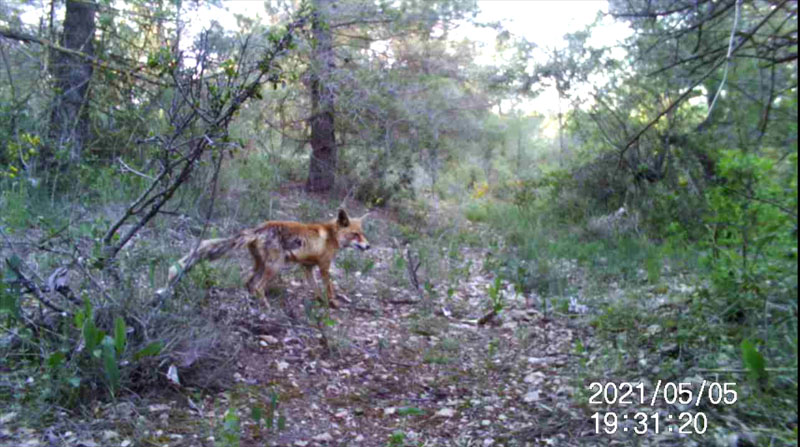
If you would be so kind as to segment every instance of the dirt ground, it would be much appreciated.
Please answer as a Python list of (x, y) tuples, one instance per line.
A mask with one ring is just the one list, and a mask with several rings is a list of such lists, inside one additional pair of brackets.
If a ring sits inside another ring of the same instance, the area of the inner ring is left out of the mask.
[[(287, 291), (282, 298), (273, 299), (269, 311), (237, 290), (209, 290), (209, 300), (217, 301), (219, 315), (241, 335), (242, 348), (236, 356), (235, 387), (222, 393), (202, 395), (198, 400), (179, 396), (161, 406), (152, 404), (145, 418), (157, 418), (161, 426), (151, 439), (158, 445), (212, 445), (219, 442), (219, 424), (229, 408), (238, 410), (242, 445), (304, 446), (309, 445), (525, 445), (526, 441), (590, 434), (592, 428), (580, 410), (573, 407), (574, 382), (566, 369), (575, 331), (569, 319), (546, 318), (508, 285), (501, 282), (504, 309), (494, 316), (487, 305), (487, 290), (494, 285), (494, 278), (481, 271), (483, 252), (463, 248), (458, 262), (469, 268), (469, 275), (453, 290), (415, 293), (413, 288), (388, 287), (392, 294), (378, 292), (390, 281), (388, 260), (395, 258), (394, 247), (378, 247), (362, 254), (375, 262), (368, 275), (359, 275), (342, 289), (349, 303), (331, 312), (320, 326), (307, 317), (311, 294), (300, 279), (290, 274), (282, 282)], [(185, 431), (186, 426), (205, 426), (208, 436)], [(342, 283), (345, 273), (335, 267), (331, 274)], [(253, 416), (253, 408), (259, 408), (266, 417)], [(174, 424), (176, 417), (187, 423)], [(312, 312), (325, 312), (316, 306)]]
[[(206, 374), (189, 360), (174, 369), (176, 383), (171, 389), (140, 390), (108, 403), (97, 402), (80, 417), (64, 412), (55, 415), (59, 423), (44, 431), (0, 428), (0, 444), (32, 446), (272, 446), (446, 446), (608, 445), (615, 440), (596, 435), (584, 394), (587, 378), (576, 372), (581, 356), (574, 354), (576, 344), (590, 344), (591, 332), (582, 311), (544, 315), (541, 301), (536, 295), (520, 296), (508, 282), (496, 280), (486, 262), (494, 255), (485, 244), (430, 245), (424, 257), (419, 244), (411, 247), (384, 231), (392, 216), (376, 214), (371, 251), (344, 250), (330, 271), (345, 302), (341, 308), (328, 310), (315, 304), (298, 268), (284, 273), (272, 288), (269, 309), (248, 295), (236, 280), (204, 290), (192, 289), (213, 321), (233, 329), (235, 351), (215, 354), (231, 365), (232, 376), (215, 381), (227, 386), (206, 388), (178, 384), (199, 382), (184, 375), (189, 368), (195, 376)], [(226, 266), (245, 275), (249, 262), (243, 257), (221, 263)], [(579, 288), (581, 275), (576, 266), (565, 263), (565, 276)], [(417, 265), (426, 262), (427, 272), (428, 278), (417, 277)], [(680, 445), (679, 439), (669, 439), (666, 444)], [(465, 231), (480, 231), (466, 223)]]

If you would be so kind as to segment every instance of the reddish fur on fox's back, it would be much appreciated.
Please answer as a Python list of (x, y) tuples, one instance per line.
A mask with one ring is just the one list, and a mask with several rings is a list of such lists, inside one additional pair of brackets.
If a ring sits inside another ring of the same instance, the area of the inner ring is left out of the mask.
[(196, 250), (179, 260), (177, 264), (171, 267), (169, 273), (170, 284), (177, 280), (180, 274), (185, 273), (201, 260), (215, 260), (236, 249), (247, 247), (253, 259), (253, 270), (247, 285), (249, 291), (260, 296), (266, 301), (265, 295), (267, 284), (288, 261), (304, 265), (307, 280), (319, 298), (321, 294), (312, 273), (313, 266), (318, 267), (326, 287), (327, 298), (332, 308), (337, 305), (332, 283), (329, 276), (329, 268), (339, 249), (352, 245), (362, 250), (370, 249), (370, 245), (363, 232), (362, 221), (367, 215), (357, 218), (350, 218), (344, 210), (339, 210), (338, 217), (327, 222), (319, 223), (303, 223), (291, 221), (267, 221), (257, 228), (243, 230), (230, 238), (205, 240), (201, 242)]

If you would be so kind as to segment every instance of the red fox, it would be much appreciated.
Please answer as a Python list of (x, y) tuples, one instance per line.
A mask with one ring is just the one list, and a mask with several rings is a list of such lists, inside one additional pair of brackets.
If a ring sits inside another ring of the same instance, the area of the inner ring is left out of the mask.
[(354, 246), (362, 251), (370, 249), (370, 245), (363, 232), (362, 222), (369, 213), (359, 218), (350, 218), (344, 209), (340, 209), (337, 218), (321, 223), (304, 223), (289, 221), (268, 221), (255, 228), (243, 230), (229, 238), (203, 240), (196, 250), (179, 260), (169, 271), (169, 285), (180, 275), (188, 271), (198, 262), (205, 259), (215, 260), (232, 251), (246, 246), (253, 259), (253, 270), (247, 284), (248, 291), (264, 300), (266, 306), (266, 288), (268, 283), (287, 262), (300, 263), (304, 268), (307, 282), (314, 291), (317, 299), (321, 300), (321, 292), (314, 278), (313, 267), (318, 267), (325, 286), (328, 303), (331, 307), (339, 307), (329, 273), (330, 265), (340, 248)]

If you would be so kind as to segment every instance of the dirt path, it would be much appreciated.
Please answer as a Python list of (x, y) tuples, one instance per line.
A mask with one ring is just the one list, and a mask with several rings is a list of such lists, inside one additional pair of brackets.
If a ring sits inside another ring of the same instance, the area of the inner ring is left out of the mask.
[[(493, 277), (482, 270), (483, 251), (463, 249), (457, 263), (469, 274), (454, 287), (437, 286), (418, 294), (412, 287), (393, 287), (391, 260), (400, 258), (399, 248), (380, 247), (365, 254), (375, 265), (351, 282), (339, 266), (332, 272), (351, 302), (341, 309), (332, 311), (321, 332), (307, 310), (309, 293), (298, 279), (284, 280), (287, 290), (285, 302), (264, 313), (256, 304), (232, 305), (228, 317), (239, 329), (244, 345), (237, 360), (234, 391), (208, 396), (193, 405), (190, 413), (213, 420), (232, 407), (239, 410), (243, 445), (521, 445), (530, 440), (563, 436), (588, 422), (573, 407), (571, 375), (561, 370), (567, 365), (575, 331), (564, 318), (545, 318), (538, 310), (526, 306), (526, 300), (501, 281), (499, 293), (504, 309), (483, 324), (477, 321), (489, 311), (489, 289), (495, 285)], [(257, 423), (252, 411), (258, 406), (266, 416), (275, 408), (271, 425), (264, 417)]]

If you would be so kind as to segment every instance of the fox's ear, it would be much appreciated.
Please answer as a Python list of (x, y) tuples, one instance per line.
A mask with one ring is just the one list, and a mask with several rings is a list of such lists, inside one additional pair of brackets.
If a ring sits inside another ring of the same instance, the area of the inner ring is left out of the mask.
[(338, 213), (337, 224), (341, 227), (345, 227), (349, 226), (350, 221), (348, 216), (345, 210), (344, 209), (340, 209)]

